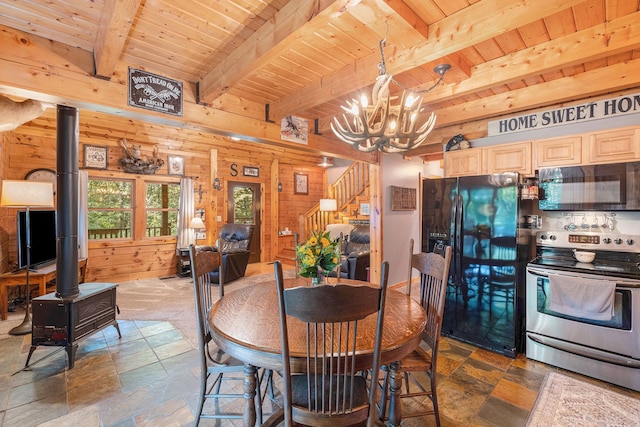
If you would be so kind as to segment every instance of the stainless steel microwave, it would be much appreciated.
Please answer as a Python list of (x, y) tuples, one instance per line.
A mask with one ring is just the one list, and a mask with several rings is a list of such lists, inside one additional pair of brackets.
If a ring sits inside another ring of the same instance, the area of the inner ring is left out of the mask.
[(543, 168), (539, 170), (539, 209), (544, 210), (583, 211), (636, 211), (640, 210), (640, 162), (550, 168)]

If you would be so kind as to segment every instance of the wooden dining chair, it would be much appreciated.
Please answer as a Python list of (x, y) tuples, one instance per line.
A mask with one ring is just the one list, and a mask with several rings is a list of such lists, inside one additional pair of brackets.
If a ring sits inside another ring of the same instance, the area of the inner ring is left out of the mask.
[[(405, 412), (403, 406), (402, 419), (431, 415), (435, 416), (436, 425), (440, 427), (440, 421), (437, 397), (436, 362), (444, 309), (445, 296), (452, 250), (450, 246), (445, 246), (443, 255), (433, 252), (427, 253), (421, 252), (413, 254), (413, 238), (410, 243), (408, 276), (406, 294), (411, 296), (411, 283), (413, 268), (419, 271), (419, 294), (417, 299), (425, 311), (426, 317), (426, 324), (422, 335), (423, 341), (430, 349), (426, 350), (420, 346), (408, 356), (401, 360), (400, 365), (405, 381), (405, 390), (399, 394), (399, 398), (403, 400), (426, 396), (432, 401), (430, 407), (414, 412)], [(386, 414), (386, 407), (388, 399), (388, 369), (383, 366), (384, 377), (382, 383), (382, 389), (379, 407), (379, 418), (384, 421)], [(430, 380), (430, 387), (425, 387), (413, 373), (424, 372)]]
[[(372, 368), (374, 384), (379, 370), (384, 310), (388, 278), (388, 262), (382, 262), (380, 286), (339, 284), (300, 287), (285, 289), (281, 263), (276, 261), (274, 267), (279, 302), (283, 374), (283, 409), (270, 418), (265, 425), (278, 425), (282, 423), (286, 427), (291, 427), (297, 423), (310, 426), (346, 426), (366, 422), (367, 426), (375, 426), (375, 386), (369, 390), (366, 377), (362, 372), (362, 368), (355, 365), (355, 355), (359, 340), (371, 340), (372, 360), (368, 368)], [(305, 346), (305, 362), (291, 363), (288, 330), (295, 327), (304, 327), (307, 332)], [(359, 335), (358, 324), (369, 315), (376, 315), (376, 337), (367, 337)]]
[[(200, 392), (195, 425), (197, 426), (201, 419), (243, 419), (242, 409), (244, 405), (243, 385), (244, 379), (244, 363), (228, 355), (219, 348), (210, 348), (212, 338), (208, 322), (208, 314), (215, 300), (213, 296), (213, 288), (218, 286), (218, 298), (222, 299), (224, 295), (224, 285), (221, 279), (224, 275), (220, 252), (206, 251), (197, 251), (194, 245), (190, 245), (189, 252), (194, 289), (197, 327), (198, 333), (198, 348), (200, 360)], [(258, 372), (256, 376), (256, 410), (259, 424), (262, 422), (262, 400), (260, 389), (262, 375)], [(232, 408), (238, 408), (237, 412), (226, 411), (221, 404), (221, 398), (228, 402), (231, 399), (237, 399), (237, 404)], [(214, 412), (202, 413), (206, 399), (211, 399), (216, 408)], [(210, 272), (219, 269), (218, 277), (219, 283), (212, 283)], [(228, 383), (221, 392), (222, 381), (238, 384), (235, 388), (241, 391), (234, 393), (225, 389), (233, 390), (234, 386)]]

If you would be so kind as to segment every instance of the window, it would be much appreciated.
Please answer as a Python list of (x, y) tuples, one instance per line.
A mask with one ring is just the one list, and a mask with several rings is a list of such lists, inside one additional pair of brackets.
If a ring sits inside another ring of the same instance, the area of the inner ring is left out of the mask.
[(128, 180), (102, 180), (90, 179), (88, 185), (88, 233), (89, 239), (101, 239), (128, 238), (132, 237), (133, 199), (132, 181)]
[[(103, 179), (97, 178), (89, 180), (88, 208), (88, 229), (89, 239), (141, 239), (147, 237), (176, 236), (177, 232), (177, 223), (180, 189), (179, 184), (174, 183), (152, 182), (141, 180)], [(144, 224), (144, 231), (135, 229), (134, 224)]]
[(180, 190), (179, 184), (153, 183), (147, 183), (146, 188), (146, 237), (167, 236), (175, 236), (177, 233), (178, 211)]

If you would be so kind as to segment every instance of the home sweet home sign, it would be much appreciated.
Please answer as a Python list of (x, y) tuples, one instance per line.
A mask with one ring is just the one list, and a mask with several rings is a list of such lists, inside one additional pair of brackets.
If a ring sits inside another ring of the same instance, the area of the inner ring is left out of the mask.
[(488, 135), (492, 136), (565, 125), (579, 122), (583, 122), (635, 113), (640, 113), (640, 94), (632, 94), (609, 99), (544, 111), (488, 122)]

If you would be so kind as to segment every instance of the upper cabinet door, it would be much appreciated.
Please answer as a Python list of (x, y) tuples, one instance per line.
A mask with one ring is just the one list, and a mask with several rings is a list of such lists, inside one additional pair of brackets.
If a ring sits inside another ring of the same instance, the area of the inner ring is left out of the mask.
[(537, 151), (535, 168), (544, 167), (578, 165), (582, 163), (582, 135), (536, 141), (536, 146)]
[(468, 149), (458, 150), (445, 152), (444, 156), (445, 164), (445, 177), (469, 176), (482, 174), (482, 149), (478, 148), (472, 148)]
[(510, 144), (502, 144), (485, 148), (486, 154), (486, 169), (485, 173), (494, 174), (494, 173), (517, 172), (526, 176), (533, 174), (532, 159), (532, 143), (529, 141)]
[(640, 158), (640, 128), (629, 128), (614, 131), (594, 133), (590, 135), (585, 156), (586, 163), (594, 164), (603, 163), (622, 162)]

